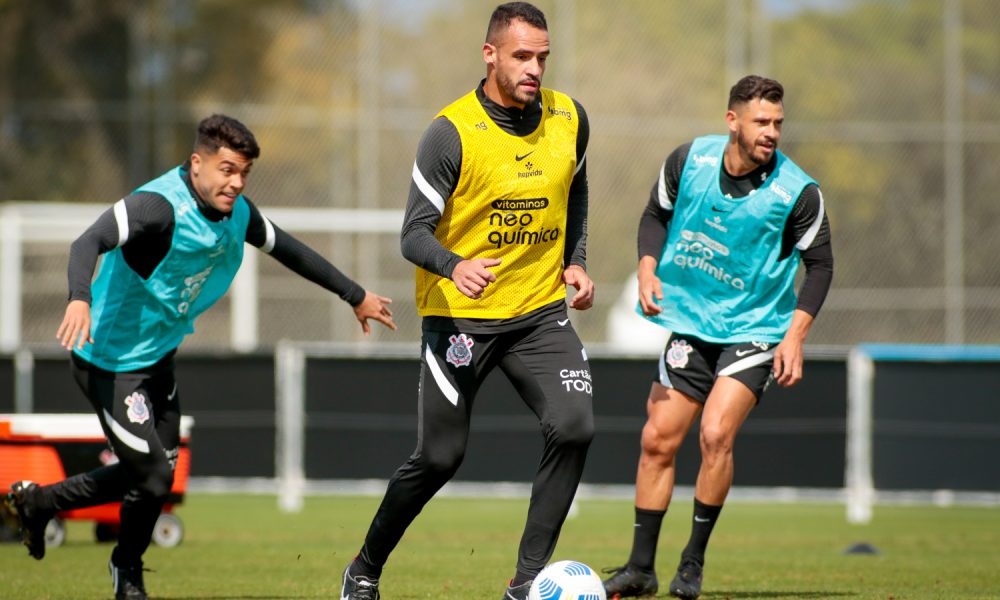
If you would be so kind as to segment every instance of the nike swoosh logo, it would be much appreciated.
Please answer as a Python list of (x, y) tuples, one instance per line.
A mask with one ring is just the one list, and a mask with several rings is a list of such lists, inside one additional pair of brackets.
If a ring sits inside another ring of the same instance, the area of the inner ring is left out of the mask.
[(177, 385), (175, 382), (175, 384), (172, 391), (167, 397), (167, 401), (172, 401), (174, 398), (177, 392)]
[(571, 320), (567, 319), (565, 320), (557, 320), (557, 322), (560, 326), (564, 326)]
[(751, 349), (749, 350), (738, 350), (735, 352), (736, 356), (741, 357), (751, 354), (755, 351)]
[(694, 519), (697, 522), (704, 523), (712, 521), (710, 520), (712, 519), (706, 518), (700, 518), (697, 516), (695, 516)]
[(516, 155), (515, 158), (516, 161), (520, 161), (522, 160), (534, 152), (534, 150), (523, 155)]
[(712, 206), (712, 211), (719, 212), (726, 212), (725, 210), (717, 208), (714, 206)]

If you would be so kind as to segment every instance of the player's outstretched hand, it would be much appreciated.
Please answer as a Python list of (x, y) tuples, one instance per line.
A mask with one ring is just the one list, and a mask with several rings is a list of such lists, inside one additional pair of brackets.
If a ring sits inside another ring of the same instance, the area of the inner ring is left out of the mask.
[(56, 337), (62, 346), (68, 350), (72, 350), (75, 342), (77, 349), (81, 349), (86, 342), (94, 343), (90, 333), (91, 320), (89, 303), (82, 300), (73, 300), (68, 304), (63, 320), (56, 333)]
[(457, 289), (464, 295), (472, 299), (480, 299), (487, 286), (496, 281), (496, 275), (487, 268), (501, 265), (501, 260), (492, 258), (480, 258), (460, 261), (455, 267), (452, 273), (451, 278)]
[(657, 303), (663, 300), (662, 283), (655, 273), (642, 270), (638, 272), (638, 296), (641, 309), (646, 316), (653, 316), (662, 312), (662, 307)]
[(583, 268), (578, 265), (571, 265), (563, 271), (563, 280), (566, 284), (574, 287), (577, 291), (570, 303), (570, 307), (579, 310), (586, 310), (592, 307), (594, 299), (595, 289), (595, 285)]
[(365, 336), (370, 336), (370, 327), (368, 323), (368, 319), (376, 320), (392, 330), (396, 330), (397, 327), (392, 318), (392, 313), (388, 306), (392, 301), (390, 298), (381, 296), (366, 290), (364, 301), (353, 308), (355, 314), (362, 327)]

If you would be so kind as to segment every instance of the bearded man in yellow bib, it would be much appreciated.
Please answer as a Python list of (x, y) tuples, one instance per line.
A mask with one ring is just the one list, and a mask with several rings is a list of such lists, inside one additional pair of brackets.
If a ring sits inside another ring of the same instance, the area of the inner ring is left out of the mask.
[(593, 304), (594, 285), (585, 271), (586, 221), (588, 194), (585, 160), (590, 127), (581, 105), (564, 94), (540, 87), (550, 46), (543, 12), (526, 2), (512, 2), (495, 8), (482, 51), (488, 74), (477, 88), (440, 111), (419, 143), (401, 238), (402, 254), (416, 265), (416, 300), (422, 323), (418, 440), (413, 454), (394, 474), (357, 557), (343, 572), (341, 600), (376, 600), (383, 565), (413, 519), (459, 467), (466, 449), (471, 414), (477, 391), (488, 374), (498, 367), (508, 378), (539, 422), (544, 443), (514, 573), (503, 597), (508, 600), (526, 600), (532, 580), (550, 559), (577, 487), (594, 430), (591, 378), (587, 355), (567, 315), (566, 285), (577, 289), (568, 306), (582, 311)]

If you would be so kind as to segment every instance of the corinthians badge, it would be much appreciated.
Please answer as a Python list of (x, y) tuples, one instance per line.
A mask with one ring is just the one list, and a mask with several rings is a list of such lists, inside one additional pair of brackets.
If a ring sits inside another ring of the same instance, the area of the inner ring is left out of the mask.
[(471, 348), (474, 344), (474, 340), (463, 333), (457, 335), (453, 335), (448, 338), (451, 344), (446, 353), (446, 361), (457, 367), (467, 366), (471, 363), (472, 357)]
[(686, 367), (689, 360), (689, 354), (693, 351), (693, 347), (685, 340), (682, 339), (672, 340), (670, 348), (666, 351), (666, 361), (672, 368), (679, 369)]
[(135, 392), (124, 399), (124, 403), (128, 406), (126, 413), (129, 420), (134, 423), (141, 424), (148, 420), (150, 416), (149, 410), (144, 396), (140, 392)]

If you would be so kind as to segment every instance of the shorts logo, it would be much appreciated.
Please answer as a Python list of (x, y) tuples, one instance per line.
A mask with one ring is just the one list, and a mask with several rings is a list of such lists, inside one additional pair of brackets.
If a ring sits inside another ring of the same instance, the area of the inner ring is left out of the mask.
[(457, 367), (466, 366), (470, 364), (472, 359), (471, 348), (474, 344), (474, 340), (464, 334), (453, 335), (448, 338), (451, 344), (446, 353), (446, 361)]
[(141, 424), (147, 421), (150, 417), (148, 408), (145, 397), (140, 392), (136, 392), (125, 398), (124, 402), (128, 407), (126, 415), (131, 422)]
[(766, 351), (770, 348), (770, 343), (764, 342), (752, 342), (751, 344), (755, 347), (759, 348), (762, 351)]
[(679, 339), (671, 342), (671, 346), (666, 354), (666, 361), (672, 368), (679, 369), (686, 367), (689, 361), (689, 354), (695, 349), (685, 340)]

